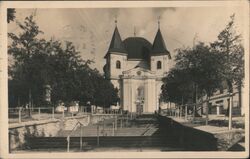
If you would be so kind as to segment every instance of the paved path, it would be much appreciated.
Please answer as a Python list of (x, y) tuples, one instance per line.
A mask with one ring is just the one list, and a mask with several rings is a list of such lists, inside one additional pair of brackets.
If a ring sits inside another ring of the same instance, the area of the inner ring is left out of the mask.
[[(169, 117), (170, 118), (173, 120), (186, 126), (190, 126), (196, 129), (202, 130), (203, 131), (208, 132), (212, 134), (222, 133), (227, 132), (229, 132), (228, 127), (222, 126), (205, 125), (197, 124), (193, 124), (189, 121), (188, 121), (183, 118)], [(233, 129), (229, 131), (233, 131), (238, 130), (244, 130), (242, 129), (231, 128)]]

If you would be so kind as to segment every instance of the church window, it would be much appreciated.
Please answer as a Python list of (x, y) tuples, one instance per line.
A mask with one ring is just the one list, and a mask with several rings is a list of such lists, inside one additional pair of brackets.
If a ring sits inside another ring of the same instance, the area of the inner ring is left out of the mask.
[(161, 69), (162, 65), (161, 61), (157, 61), (157, 69)]
[(121, 63), (118, 59), (116, 62), (116, 68), (119, 69), (121, 68)]

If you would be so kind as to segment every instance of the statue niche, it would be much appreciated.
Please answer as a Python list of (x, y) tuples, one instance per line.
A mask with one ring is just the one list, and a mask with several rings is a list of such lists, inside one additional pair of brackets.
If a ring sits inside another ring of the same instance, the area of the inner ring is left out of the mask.
[(142, 114), (143, 112), (144, 98), (144, 87), (143, 86), (139, 86), (137, 89), (137, 96), (136, 100), (137, 98), (136, 103), (136, 111), (138, 114)]

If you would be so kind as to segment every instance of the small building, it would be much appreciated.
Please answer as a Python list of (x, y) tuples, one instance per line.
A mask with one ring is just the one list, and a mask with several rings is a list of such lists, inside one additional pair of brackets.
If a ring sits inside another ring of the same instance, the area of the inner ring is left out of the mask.
[[(209, 114), (221, 115), (225, 115), (229, 113), (230, 96), (229, 95), (228, 91), (225, 86), (224, 88), (221, 89), (216, 91), (210, 98), (209, 103)], [(233, 97), (232, 114), (235, 115), (243, 115), (244, 113), (244, 108), (240, 101), (241, 101), (240, 98), (242, 98), (240, 94), (239, 95), (239, 91), (235, 85), (233, 88), (233, 93), (234, 93)], [(203, 111), (205, 114), (206, 110), (206, 103), (203, 103)]]

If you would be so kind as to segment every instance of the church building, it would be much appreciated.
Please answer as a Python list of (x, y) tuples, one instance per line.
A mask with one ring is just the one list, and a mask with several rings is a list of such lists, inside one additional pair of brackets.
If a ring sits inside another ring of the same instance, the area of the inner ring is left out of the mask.
[(160, 99), (161, 87), (163, 83), (162, 79), (166, 74), (169, 70), (169, 61), (171, 58), (170, 52), (167, 50), (160, 28), (160, 24), (158, 24), (158, 29), (155, 37), (153, 43), (142, 37), (129, 37), (124, 40), (123, 41), (121, 37), (116, 24), (108, 51), (104, 58), (106, 59), (106, 63), (104, 69), (105, 77), (108, 78), (119, 91), (120, 101), (120, 105), (122, 109), (130, 112), (137, 113), (153, 113), (159, 109), (160, 105)]

